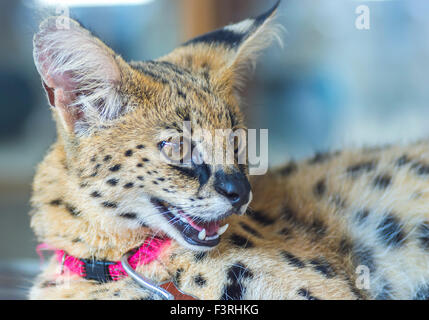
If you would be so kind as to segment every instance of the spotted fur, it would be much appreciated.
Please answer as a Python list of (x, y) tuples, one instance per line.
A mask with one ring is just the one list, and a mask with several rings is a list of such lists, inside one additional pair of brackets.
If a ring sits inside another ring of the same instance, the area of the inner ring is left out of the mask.
[[(182, 291), (203, 299), (427, 299), (429, 282), (429, 215), (428, 211), (429, 159), (427, 142), (370, 150), (356, 150), (319, 154), (306, 161), (290, 163), (251, 180), (253, 200), (249, 209), (246, 204), (240, 208), (248, 214), (225, 216), (230, 226), (214, 249), (196, 247), (185, 242), (175, 230), (164, 221), (157, 205), (161, 201), (172, 203), (202, 219), (216, 219), (231, 209), (229, 202), (214, 189), (217, 173), (237, 174), (245, 169), (237, 164), (214, 165), (205, 163), (189, 167), (167, 164), (159, 159), (159, 143), (172, 135), (183, 133), (182, 121), (190, 121), (193, 129), (244, 128), (243, 117), (240, 112), (238, 91), (257, 54), (277, 35), (272, 20), (276, 6), (266, 14), (223, 28), (190, 41), (158, 60), (128, 63), (73, 20), (70, 29), (56, 29), (54, 17), (44, 21), (34, 39), (34, 58), (57, 124), (58, 138), (38, 168), (33, 187), (31, 225), (39, 240), (79, 258), (118, 261), (124, 253), (139, 246), (148, 236), (167, 235), (173, 238), (172, 244), (152, 263), (138, 267), (138, 271), (155, 282), (173, 280)], [(114, 282), (100, 283), (65, 273), (59, 275), (60, 265), (53, 259), (37, 280), (29, 296), (35, 299), (157, 299), (128, 278)], [(370, 287), (359, 287), (358, 266), (366, 266), (370, 273)]]

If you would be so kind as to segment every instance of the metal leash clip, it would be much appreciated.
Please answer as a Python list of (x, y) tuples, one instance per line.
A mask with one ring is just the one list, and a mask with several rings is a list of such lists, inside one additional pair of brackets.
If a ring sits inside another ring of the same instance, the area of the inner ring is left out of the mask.
[(63, 275), (64, 274), (64, 270), (66, 255), (66, 254), (64, 251), (62, 258), (61, 264), (60, 275)]

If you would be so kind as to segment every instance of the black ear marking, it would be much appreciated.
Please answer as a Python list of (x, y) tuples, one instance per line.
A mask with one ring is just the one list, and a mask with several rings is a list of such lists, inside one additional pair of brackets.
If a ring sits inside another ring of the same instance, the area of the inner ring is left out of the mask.
[(239, 46), (246, 39), (254, 33), (267, 19), (271, 17), (278, 7), (280, 3), (280, 0), (278, 0), (272, 8), (266, 12), (258, 16), (244, 20), (238, 23), (229, 25), (211, 32), (204, 34), (193, 39), (183, 44), (185, 46), (202, 43), (211, 44), (211, 43), (222, 44), (226, 46), (231, 48), (235, 48)]

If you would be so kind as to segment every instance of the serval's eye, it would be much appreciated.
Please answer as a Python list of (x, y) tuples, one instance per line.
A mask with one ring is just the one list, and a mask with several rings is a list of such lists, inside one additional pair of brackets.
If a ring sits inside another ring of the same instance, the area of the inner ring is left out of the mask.
[(173, 137), (158, 143), (158, 147), (161, 152), (162, 156), (168, 161), (174, 163), (179, 163), (183, 164), (191, 161), (191, 142), (187, 139), (182, 136), (178, 137)]

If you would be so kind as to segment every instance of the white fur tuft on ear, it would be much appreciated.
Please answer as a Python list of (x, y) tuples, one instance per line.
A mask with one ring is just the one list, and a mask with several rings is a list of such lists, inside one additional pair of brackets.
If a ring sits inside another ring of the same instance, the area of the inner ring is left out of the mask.
[[(281, 48), (284, 45), (280, 36), (284, 30), (283, 26), (275, 23), (273, 14), (271, 15), (246, 38), (239, 46), (233, 58), (227, 66), (227, 68), (232, 68), (236, 77), (235, 84), (236, 88), (241, 88), (249, 74), (253, 72), (255, 68), (258, 56), (262, 53), (263, 50), (270, 46), (273, 42), (277, 42)], [(249, 19), (228, 27), (231, 29), (252, 28), (252, 26), (248, 21)]]
[(68, 19), (67, 28), (60, 28), (56, 25), (58, 17), (51, 17), (42, 22), (39, 32), (35, 35), (33, 41), (34, 47), (33, 54), (36, 67), (42, 78), (51, 106), (58, 108), (62, 115), (65, 125), (76, 133), (81, 133), (95, 126), (99, 126), (104, 121), (115, 118), (122, 112), (123, 102), (118, 91), (121, 81), (121, 73), (114, 52), (88, 31), (80, 26), (76, 21)]

